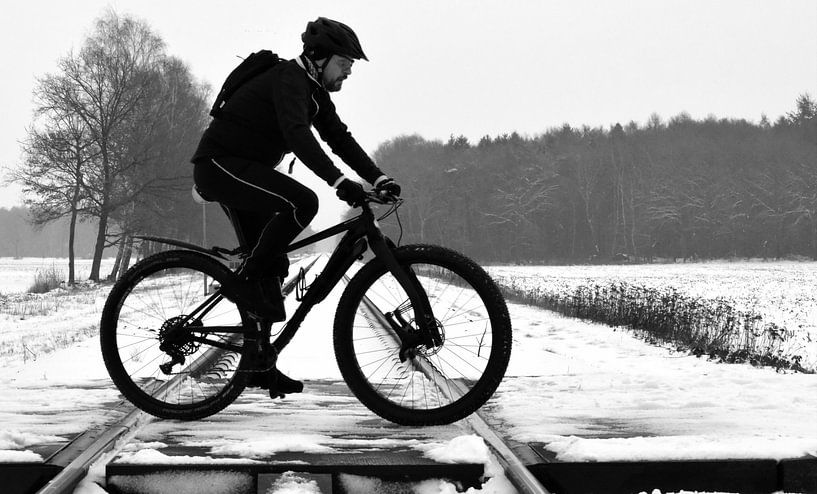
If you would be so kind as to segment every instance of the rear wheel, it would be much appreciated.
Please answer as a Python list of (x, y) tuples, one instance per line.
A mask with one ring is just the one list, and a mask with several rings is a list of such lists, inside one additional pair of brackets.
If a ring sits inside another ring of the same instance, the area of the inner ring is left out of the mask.
[(254, 329), (254, 323), (243, 310), (219, 294), (221, 285), (226, 284), (233, 275), (227, 267), (210, 257), (190, 251), (169, 251), (146, 258), (135, 265), (114, 285), (103, 310), (100, 328), (100, 339), (104, 361), (112, 379), (124, 396), (142, 410), (162, 418), (193, 420), (211, 415), (232, 403), (245, 387), (247, 378), (241, 353), (247, 337)]
[(352, 391), (365, 406), (382, 417), (402, 425), (431, 425), (452, 423), (474, 412), (491, 397), (504, 375), (510, 356), (512, 333), (506, 303), (494, 282), (480, 266), (459, 253), (439, 246), (412, 245), (396, 249), (395, 256), (400, 264), (414, 273), (428, 297), (443, 343), (436, 346), (418, 343), (407, 349), (394, 327), (395, 321), (415, 332), (414, 313), (405, 291), (382, 263), (376, 259), (362, 268), (349, 283), (340, 300), (334, 326), (334, 345), (340, 371)]

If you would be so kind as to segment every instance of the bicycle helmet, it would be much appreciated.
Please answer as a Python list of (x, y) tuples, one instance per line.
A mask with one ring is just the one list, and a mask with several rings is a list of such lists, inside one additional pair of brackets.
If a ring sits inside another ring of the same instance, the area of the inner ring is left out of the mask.
[(340, 22), (320, 16), (317, 20), (309, 22), (301, 38), (304, 44), (304, 52), (313, 59), (322, 59), (334, 55), (339, 55), (354, 59), (368, 60), (362, 49), (357, 36), (350, 27)]

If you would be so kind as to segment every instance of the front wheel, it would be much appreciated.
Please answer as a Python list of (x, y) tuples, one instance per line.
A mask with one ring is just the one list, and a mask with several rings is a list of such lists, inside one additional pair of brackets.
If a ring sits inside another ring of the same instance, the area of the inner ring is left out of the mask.
[(440, 333), (441, 344), (429, 345), (418, 342), (408, 349), (395, 328), (395, 320), (404, 323), (409, 335), (418, 330), (408, 295), (382, 262), (376, 259), (364, 266), (349, 283), (340, 300), (334, 324), (334, 345), (339, 368), (350, 389), (365, 406), (382, 417), (401, 425), (437, 425), (451, 423), (473, 413), (490, 398), (502, 380), (510, 358), (512, 336), (510, 320), (504, 298), (491, 278), (479, 265), (457, 252), (439, 246), (411, 245), (396, 249), (394, 253), (400, 265), (414, 273), (427, 295)]
[(230, 404), (242, 391), (246, 384), (245, 360), (242, 356), (247, 336), (252, 334), (253, 323), (245, 311), (219, 294), (221, 286), (229, 281), (232, 274), (223, 264), (202, 254), (188, 251), (168, 251), (146, 258), (135, 265), (114, 285), (103, 310), (100, 328), (101, 349), (105, 364), (113, 381), (125, 397), (142, 410), (162, 418), (193, 420), (212, 415)]

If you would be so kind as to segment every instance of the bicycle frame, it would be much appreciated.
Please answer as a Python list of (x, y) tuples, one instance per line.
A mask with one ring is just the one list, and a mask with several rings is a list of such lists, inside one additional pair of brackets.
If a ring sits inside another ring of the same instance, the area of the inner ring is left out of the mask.
[[(272, 347), (276, 355), (289, 343), (312, 308), (325, 299), (356, 260), (369, 248), (401, 285), (408, 296), (415, 313), (415, 321), (419, 330), (419, 335), (409, 335), (407, 330), (392, 321), (392, 327), (406, 347), (419, 343), (434, 346), (441, 344), (442, 339), (436, 324), (431, 305), (415, 274), (399, 264), (393, 252), (396, 247), (392, 241), (381, 232), (369, 202), (364, 202), (361, 206), (362, 211), (360, 215), (289, 245), (286, 252), (289, 253), (333, 236), (346, 232), (333, 252), (324, 268), (307, 290), (295, 312), (286, 323)], [(186, 326), (189, 321), (200, 320), (223, 296), (218, 290), (184, 319), (177, 327), (180, 334), (196, 326)], [(255, 333), (255, 328), (200, 327), (194, 331), (206, 333)], [(230, 350), (239, 350), (228, 344), (213, 341), (205, 337), (193, 336), (193, 341)], [(269, 337), (270, 325), (259, 325), (263, 336)], [(174, 335), (168, 334), (166, 338), (171, 341), (182, 334)]]
[[(310, 286), (297, 309), (287, 323), (273, 346), (275, 350), (280, 352), (290, 341), (311, 309), (323, 300), (337, 284), (352, 265), (369, 247), (377, 259), (382, 261), (406, 292), (415, 310), (415, 319), (422, 334), (428, 335), (428, 344), (440, 344), (441, 340), (430, 304), (424, 291), (414, 273), (399, 264), (393, 253), (394, 243), (380, 230), (369, 203), (363, 203), (360, 215), (290, 245), (287, 250), (288, 253), (341, 233), (348, 232), (342, 238), (321, 272)], [(403, 341), (405, 333), (394, 327)]]

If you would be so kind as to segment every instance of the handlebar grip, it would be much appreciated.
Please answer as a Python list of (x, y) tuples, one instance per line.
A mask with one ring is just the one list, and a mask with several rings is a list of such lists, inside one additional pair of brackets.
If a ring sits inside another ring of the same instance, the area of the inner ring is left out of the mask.
[(374, 202), (380, 204), (391, 204), (397, 202), (400, 198), (389, 194), (381, 190), (373, 189), (367, 192), (367, 200), (370, 202)]

